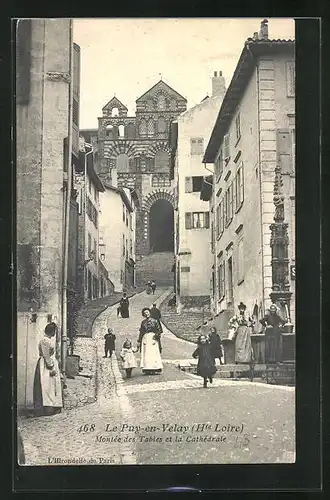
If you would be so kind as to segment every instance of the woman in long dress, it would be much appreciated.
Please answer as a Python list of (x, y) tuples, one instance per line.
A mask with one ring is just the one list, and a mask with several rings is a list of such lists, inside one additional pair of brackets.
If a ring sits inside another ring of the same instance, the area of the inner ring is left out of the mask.
[(120, 313), (122, 318), (128, 318), (129, 316), (129, 300), (126, 295), (126, 293), (124, 293), (122, 298), (120, 301)]
[(160, 343), (161, 331), (159, 322), (150, 316), (151, 312), (149, 308), (144, 308), (142, 311), (142, 315), (145, 319), (141, 323), (137, 345), (140, 350), (141, 354), (140, 366), (142, 369), (142, 373), (149, 374), (161, 373), (163, 366), (160, 353)]
[(234, 331), (235, 351), (235, 362), (244, 364), (245, 363), (253, 363), (253, 353), (251, 339), (251, 329), (253, 322), (250, 317), (245, 316), (246, 305), (241, 302), (238, 306), (239, 314), (232, 317), (229, 321), (228, 325), (229, 329)]
[(58, 362), (55, 356), (55, 337), (57, 330), (57, 325), (53, 322), (47, 324), (44, 331), (45, 335), (40, 341), (38, 345), (39, 353), (39, 359), (37, 363), (34, 380), (33, 395), (34, 393), (34, 404), (36, 416), (47, 415), (52, 415), (60, 412), (63, 405), (60, 372)]

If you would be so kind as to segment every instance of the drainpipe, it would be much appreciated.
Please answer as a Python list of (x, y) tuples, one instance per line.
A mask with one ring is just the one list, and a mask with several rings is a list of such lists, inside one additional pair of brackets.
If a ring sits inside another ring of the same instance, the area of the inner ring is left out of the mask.
[(67, 156), (66, 160), (68, 176), (65, 203), (64, 238), (63, 272), (62, 294), (61, 343), (61, 370), (63, 374), (65, 384), (65, 370), (67, 350), (67, 298), (68, 276), (68, 258), (69, 236), (69, 227), (70, 207), (72, 183), (72, 135), (73, 109), (73, 21), (70, 20), (69, 34), (70, 54), (70, 70), (69, 97), (68, 120), (68, 141)]
[(260, 99), (259, 76), (259, 63), (256, 67), (257, 73), (257, 112), (258, 134), (258, 163), (259, 185), (260, 208), (261, 226), (261, 251), (262, 273), (262, 294), (263, 314), (265, 309), (265, 293), (264, 270), (264, 258), (263, 239), (263, 235), (262, 202), (262, 178), (261, 157), (261, 153), (260, 130)]

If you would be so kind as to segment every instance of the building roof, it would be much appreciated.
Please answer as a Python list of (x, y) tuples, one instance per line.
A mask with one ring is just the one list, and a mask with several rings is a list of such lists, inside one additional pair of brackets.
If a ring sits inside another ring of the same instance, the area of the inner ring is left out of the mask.
[(180, 94), (162, 80), (159, 80), (155, 85), (148, 90), (136, 100), (136, 102), (145, 97), (147, 94), (158, 86), (162, 86), (164, 87), (172, 93), (173, 93), (186, 102), (188, 101)]
[(91, 179), (95, 186), (99, 192), (104, 192), (105, 188), (103, 184), (95, 170), (94, 165), (94, 161), (93, 154), (90, 154), (86, 155), (86, 164), (87, 168), (86, 170), (87, 174)]
[(226, 134), (234, 113), (245, 91), (247, 85), (251, 77), (259, 57), (275, 54), (294, 52), (295, 40), (284, 40), (256, 39), (248, 38), (244, 46), (230, 84), (223, 101), (213, 130), (203, 158), (203, 163), (213, 163), (215, 160), (224, 135)]
[(123, 109), (128, 110), (128, 108), (115, 96), (104, 106), (103, 106), (102, 110), (104, 110), (108, 108), (109, 107), (118, 107), (119, 109)]
[[(114, 192), (120, 195), (127, 208), (129, 212), (133, 212), (133, 207), (124, 189), (116, 187), (110, 184), (109, 182), (105, 181), (104, 184), (105, 188)], [(131, 192), (132, 197), (135, 201), (137, 197), (135, 190)]]

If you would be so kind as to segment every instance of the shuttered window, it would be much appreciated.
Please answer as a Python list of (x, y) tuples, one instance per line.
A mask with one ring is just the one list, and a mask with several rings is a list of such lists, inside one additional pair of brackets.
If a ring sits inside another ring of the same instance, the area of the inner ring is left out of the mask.
[(210, 216), (209, 212), (187, 212), (185, 215), (185, 228), (188, 229), (198, 229), (209, 228), (210, 226)]
[(295, 63), (293, 62), (287, 62), (286, 65), (287, 88), (287, 96), (290, 97), (294, 97), (295, 95)]
[(203, 138), (191, 138), (191, 155), (199, 155), (203, 154), (204, 150), (204, 147), (203, 142), (204, 144)]
[(216, 180), (217, 182), (220, 178), (223, 172), (223, 153), (222, 149), (221, 149), (218, 157), (215, 163), (215, 174)]
[(293, 143), (294, 136), (291, 130), (287, 129), (281, 129), (277, 131), (277, 157), (279, 162), (281, 166), (282, 174), (292, 174), (294, 170), (294, 166)]
[(237, 265), (237, 284), (240, 284), (244, 279), (244, 257), (243, 242), (243, 238), (242, 238), (238, 241), (237, 250), (237, 257), (236, 261)]
[(223, 156), (226, 161), (228, 161), (230, 157), (230, 134), (226, 134), (224, 137), (224, 147)]
[(235, 196), (234, 203), (236, 213), (239, 210), (243, 203), (244, 199), (244, 179), (243, 166), (243, 162), (241, 162), (240, 166), (237, 171), (237, 173), (235, 179), (235, 187), (234, 192)]

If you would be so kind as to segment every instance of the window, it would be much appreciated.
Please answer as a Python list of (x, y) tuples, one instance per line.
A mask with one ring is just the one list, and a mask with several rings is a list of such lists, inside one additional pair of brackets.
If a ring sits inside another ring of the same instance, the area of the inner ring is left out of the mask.
[(164, 118), (163, 117), (159, 117), (158, 122), (158, 133), (160, 133), (162, 134), (166, 132), (166, 123)]
[(203, 154), (204, 150), (203, 142), (203, 138), (191, 138), (190, 143), (191, 141), (191, 155), (199, 155)]
[(226, 216), (225, 223), (227, 227), (230, 223), (233, 217), (233, 181), (228, 188), (225, 194), (225, 212)]
[(214, 229), (214, 223), (212, 220), (211, 225), (211, 252), (213, 253), (215, 248), (215, 244)]
[(224, 297), (225, 293), (225, 267), (223, 259), (221, 257), (218, 262), (218, 299), (220, 300)]
[(108, 137), (112, 139), (113, 137), (113, 126), (111, 125), (107, 125), (106, 128), (106, 137)]
[(132, 240), (130, 240), (130, 256), (134, 255), (133, 254), (133, 249)]
[(119, 111), (117, 107), (115, 107), (112, 109), (111, 116), (114, 117), (118, 117), (119, 115)]
[(153, 120), (151, 119), (149, 119), (148, 124), (147, 131), (147, 135), (150, 136), (154, 136), (155, 132), (155, 125)]
[(125, 126), (121, 124), (121, 126), (120, 124), (118, 128), (119, 132), (119, 136), (120, 138), (124, 138), (125, 134)]
[(97, 263), (97, 243), (95, 239), (94, 240), (94, 258), (96, 261)]
[(286, 65), (287, 85), (287, 97), (294, 97), (295, 95), (295, 63), (293, 62), (287, 62)]
[(243, 238), (242, 238), (238, 241), (237, 252), (237, 284), (239, 284), (243, 282), (244, 278), (244, 261), (243, 242)]
[(225, 214), (224, 207), (224, 201), (223, 199), (220, 203), (220, 212), (219, 229), (219, 238), (220, 238), (224, 231), (225, 224), (224, 221)]
[(223, 153), (222, 149), (221, 149), (218, 157), (215, 163), (215, 174), (216, 180), (217, 182), (220, 178), (223, 172)]
[(224, 137), (224, 147), (223, 156), (225, 161), (228, 162), (230, 157), (230, 135), (228, 134), (227, 133)]
[(220, 206), (219, 204), (216, 210), (216, 237), (219, 238), (220, 232)]
[(94, 224), (97, 229), (98, 226), (98, 213), (95, 207), (91, 201), (89, 197), (87, 200), (87, 214), (89, 218)]
[(122, 238), (123, 240), (123, 250), (122, 255), (125, 256), (125, 239), (124, 234)]
[(145, 119), (141, 119), (139, 126), (139, 132), (140, 136), (146, 136), (147, 134), (147, 125)]
[(189, 229), (209, 228), (209, 212), (187, 212), (185, 215), (185, 229)]
[(244, 199), (244, 181), (243, 166), (243, 162), (241, 162), (240, 166), (237, 172), (235, 179), (235, 209), (236, 213), (239, 210), (243, 203)]
[(238, 113), (235, 120), (236, 136), (236, 143), (238, 142), (241, 137), (240, 120), (240, 113)]
[(79, 126), (79, 104), (77, 100), (73, 98), (72, 110), (73, 118), (73, 123), (78, 126)]
[(201, 191), (204, 177), (202, 176), (195, 176), (191, 177), (186, 177), (185, 180), (185, 191), (186, 193), (195, 192), (199, 192)]
[(166, 100), (164, 95), (162, 94), (160, 94), (158, 98), (157, 105), (158, 110), (165, 110), (166, 108)]
[(228, 276), (228, 303), (231, 304), (232, 304), (233, 300), (233, 262), (232, 257), (230, 257), (227, 262)]

